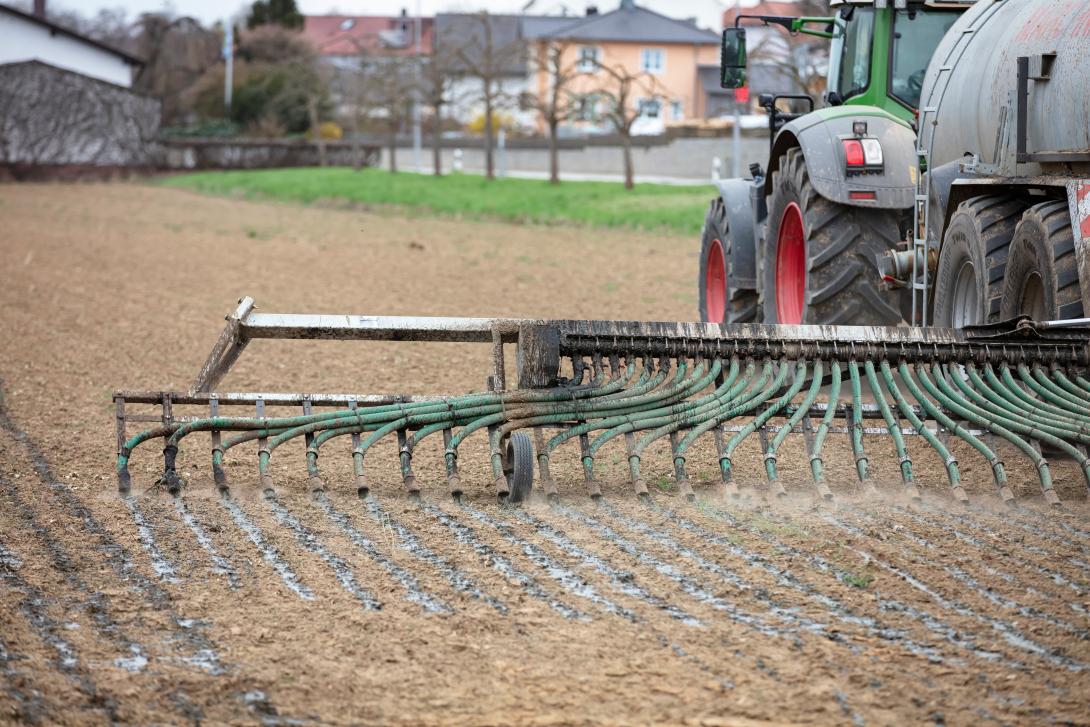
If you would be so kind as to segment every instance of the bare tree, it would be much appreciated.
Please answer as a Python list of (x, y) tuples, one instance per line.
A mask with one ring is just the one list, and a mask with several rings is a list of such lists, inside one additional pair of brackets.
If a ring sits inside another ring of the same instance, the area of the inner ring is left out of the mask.
[(204, 74), (219, 63), (221, 44), (220, 34), (202, 27), (199, 22), (189, 17), (172, 18), (161, 13), (145, 13), (140, 16), (134, 25), (134, 36), (130, 45), (135, 54), (145, 59), (145, 63), (134, 80), (133, 89), (159, 98), (163, 100), (163, 119), (166, 125), (183, 121), (192, 114), (191, 92)]
[(553, 41), (542, 45), (536, 49), (532, 63), (535, 70), (546, 76), (548, 87), (543, 97), (531, 92), (524, 96), (524, 105), (537, 111), (547, 128), (549, 144), (550, 184), (559, 184), (558, 135), (560, 124), (570, 118), (576, 110), (578, 105), (577, 97), (571, 91), (572, 82), (581, 75), (577, 61), (572, 59), (567, 59), (569, 46), (566, 42)]
[(522, 58), (523, 45), (516, 36), (511, 42), (503, 42), (497, 38), (495, 18), (484, 10), (474, 16), (473, 26), (467, 29), (464, 42), (452, 49), (461, 65), (469, 75), (478, 79), (481, 85), (477, 99), (484, 106), (485, 170), (486, 178), (490, 180), (495, 177), (494, 156), (495, 136), (494, 119), (497, 111), (513, 104), (513, 98), (504, 91), (502, 80), (511, 67)]
[(421, 60), (413, 56), (379, 54), (367, 45), (360, 45), (359, 74), (357, 80), (355, 123), (358, 131), (361, 120), (371, 118), (377, 120), (383, 128), (387, 147), (390, 173), (397, 173), (397, 134), (411, 116), (413, 99), (418, 77), (417, 65)]
[(438, 50), (422, 64), (421, 75), (421, 102), (432, 109), (432, 121), (431, 125), (432, 141), (433, 172), (435, 176), (442, 176), (441, 150), (442, 132), (442, 109), (453, 101), (451, 97), (455, 79), (449, 66), (449, 58)]
[(597, 86), (595, 92), (606, 104), (602, 115), (611, 125), (620, 138), (622, 147), (624, 166), (624, 185), (626, 189), (632, 189), (634, 185), (631, 146), (633, 124), (640, 116), (641, 110), (637, 103), (639, 95), (653, 98), (657, 87), (654, 77), (645, 71), (633, 72), (621, 64), (606, 64), (598, 62), (596, 66), (600, 82)]

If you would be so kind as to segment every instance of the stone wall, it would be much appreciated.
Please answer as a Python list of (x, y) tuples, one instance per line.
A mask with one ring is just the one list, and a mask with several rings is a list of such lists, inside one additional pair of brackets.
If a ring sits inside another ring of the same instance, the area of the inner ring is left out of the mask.
[[(173, 138), (160, 141), (159, 167), (170, 170), (282, 168), (292, 167), (317, 166), (321, 163), (317, 144), (304, 140), (225, 139), (203, 139)], [(379, 157), (377, 148), (371, 145), (355, 146), (348, 142), (326, 142), (326, 164), (333, 166), (373, 166)]]
[(160, 102), (122, 87), (36, 61), (0, 65), (0, 168), (19, 178), (20, 170), (39, 171), (50, 168), (119, 170), (150, 167), (155, 165), (160, 118)]

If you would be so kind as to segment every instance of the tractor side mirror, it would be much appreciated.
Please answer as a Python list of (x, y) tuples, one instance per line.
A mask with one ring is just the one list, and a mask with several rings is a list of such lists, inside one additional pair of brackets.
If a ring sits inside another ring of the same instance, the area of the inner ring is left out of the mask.
[(734, 89), (743, 87), (746, 82), (746, 36), (745, 29), (740, 27), (730, 27), (723, 30), (721, 49), (721, 87)]

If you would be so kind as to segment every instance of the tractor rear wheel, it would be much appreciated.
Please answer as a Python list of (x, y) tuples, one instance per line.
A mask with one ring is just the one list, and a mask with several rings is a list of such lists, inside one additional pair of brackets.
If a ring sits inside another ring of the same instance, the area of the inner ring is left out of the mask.
[(1001, 196), (980, 196), (962, 202), (951, 218), (944, 235), (934, 284), (933, 322), (938, 326), (958, 328), (998, 321), (1000, 317), (1000, 301), (1010, 245), (1024, 206), (1017, 198)]
[(1067, 201), (1061, 200), (1036, 204), (1025, 211), (1014, 232), (1007, 261), (999, 317), (1004, 320), (1023, 314), (1031, 316), (1035, 320), (1057, 320), (1083, 317), (1083, 310), (1073, 235)]
[(899, 241), (902, 211), (842, 205), (822, 197), (812, 186), (801, 149), (793, 148), (781, 157), (778, 170), (773, 172), (767, 231), (759, 261), (758, 280), (762, 282), (761, 293), (764, 322), (795, 324), (895, 325), (902, 320), (899, 292), (881, 289), (878, 260)]
[(731, 288), (729, 282), (732, 278), (730, 271), (732, 244), (725, 206), (721, 196), (716, 196), (709, 207), (703, 228), (701, 258), (698, 283), (700, 317), (702, 321), (717, 323), (734, 323), (753, 322), (757, 320), (757, 291)]

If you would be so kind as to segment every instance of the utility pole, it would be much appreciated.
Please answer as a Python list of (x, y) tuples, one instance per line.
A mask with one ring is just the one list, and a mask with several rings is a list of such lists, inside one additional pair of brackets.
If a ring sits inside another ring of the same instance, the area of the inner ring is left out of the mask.
[(423, 61), (422, 52), (422, 16), (421, 1), (417, 0), (416, 7), (416, 15), (414, 24), (415, 46), (415, 76), (413, 94), (412, 116), (413, 162), (417, 173), (422, 173), (422, 140), (420, 90), (422, 69), (420, 65)]
[(231, 116), (232, 95), (233, 85), (233, 25), (231, 19), (227, 18), (224, 25), (224, 42), (223, 53), (225, 61), (225, 74), (224, 101), (226, 116), (229, 120)]

